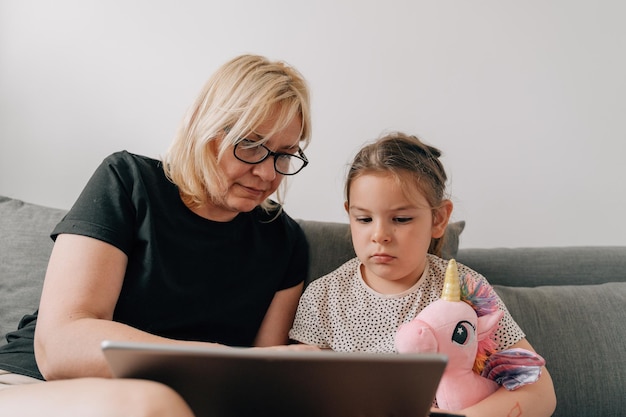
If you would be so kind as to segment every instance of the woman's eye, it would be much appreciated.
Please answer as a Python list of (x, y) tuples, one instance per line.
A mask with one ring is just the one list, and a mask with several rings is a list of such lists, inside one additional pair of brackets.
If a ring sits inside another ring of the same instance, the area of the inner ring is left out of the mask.
[(255, 149), (259, 149), (260, 147), (261, 146), (254, 141), (247, 139), (242, 139), (240, 143), (243, 148), (248, 150), (250, 149), (254, 150)]
[(251, 163), (255, 163), (264, 159), (268, 153), (266, 148), (262, 145), (252, 140), (246, 139), (242, 139), (239, 143), (235, 149), (236, 156), (246, 161)]

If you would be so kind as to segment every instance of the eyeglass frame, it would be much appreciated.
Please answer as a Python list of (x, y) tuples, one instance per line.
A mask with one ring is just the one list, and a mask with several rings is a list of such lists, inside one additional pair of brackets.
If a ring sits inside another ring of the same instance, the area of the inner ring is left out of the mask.
[[(264, 149), (268, 152), (263, 158), (255, 162), (252, 162), (241, 159), (237, 154), (236, 150), (239, 145), (244, 142), (257, 143), (251, 139), (245, 138), (239, 138), (239, 140), (234, 144), (233, 149), (233, 154), (237, 160), (247, 164), (254, 165), (259, 164), (263, 162), (271, 156), (274, 157), (274, 164), (273, 162), (274, 169), (278, 174), (289, 176), (294, 175), (300, 172), (308, 165), (309, 161), (301, 148), (299, 146), (298, 149), (297, 154), (286, 153), (282, 152), (275, 152), (273, 151), (263, 144), (257, 144), (256, 146)], [(284, 173), (279, 170), (276, 165), (277, 158), (282, 156), (294, 157), (300, 159), (303, 163), (302, 167), (295, 172), (291, 173)]]

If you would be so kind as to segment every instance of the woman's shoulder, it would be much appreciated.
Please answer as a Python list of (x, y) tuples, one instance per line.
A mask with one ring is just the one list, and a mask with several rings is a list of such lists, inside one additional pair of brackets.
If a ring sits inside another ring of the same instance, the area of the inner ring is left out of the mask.
[(110, 154), (103, 159), (103, 164), (115, 166), (151, 167), (152, 168), (157, 167), (162, 168), (162, 163), (160, 160), (150, 157), (130, 152), (126, 150), (122, 150)]
[(176, 188), (167, 178), (163, 169), (163, 164), (160, 160), (150, 157), (130, 152), (126, 150), (122, 150), (111, 154), (105, 157), (97, 171), (107, 173), (108, 177), (112, 174), (119, 181), (129, 186), (133, 187), (139, 182), (145, 187), (153, 187), (159, 190), (163, 190), (163, 187), (170, 188)]

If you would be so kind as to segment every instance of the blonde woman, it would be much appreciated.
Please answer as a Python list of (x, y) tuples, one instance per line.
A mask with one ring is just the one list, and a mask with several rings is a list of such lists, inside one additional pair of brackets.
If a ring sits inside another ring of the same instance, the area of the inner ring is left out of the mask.
[(286, 344), (308, 264), (305, 236), (295, 221), (282, 211), (280, 203), (268, 199), (275, 191), (281, 200), (279, 187), (286, 176), (297, 174), (309, 163), (303, 151), (311, 135), (309, 92), (305, 81), (296, 70), (283, 62), (274, 62), (260, 56), (244, 55), (227, 62), (210, 78), (186, 116), (169, 151), (159, 160), (121, 151), (104, 159), (70, 211), (51, 233), (55, 243), (49, 263), (38, 312), (24, 318), (8, 344), (0, 348), (0, 409), (8, 415), (119, 416), (192, 416), (191, 411), (179, 395), (167, 387), (150, 381), (112, 380), (99, 345), (106, 339), (182, 344), (268, 347)]

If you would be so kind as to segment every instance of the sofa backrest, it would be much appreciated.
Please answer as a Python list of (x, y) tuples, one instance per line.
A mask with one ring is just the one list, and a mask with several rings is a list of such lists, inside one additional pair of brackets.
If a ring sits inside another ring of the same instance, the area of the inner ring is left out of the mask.
[(456, 260), (479, 272), (488, 279), (491, 284), (519, 287), (530, 287), (550, 285), (583, 285), (600, 284), (610, 282), (626, 282), (626, 247), (608, 246), (596, 246), (592, 247), (552, 247), (516, 248), (459, 249)]
[(0, 345), (7, 343), (3, 336), (8, 332), (15, 330), (20, 319), (26, 314), (31, 314), (38, 306), (44, 277), (53, 243), (49, 235), (65, 213), (65, 210), (50, 208), (28, 203), (18, 200), (0, 196)]

